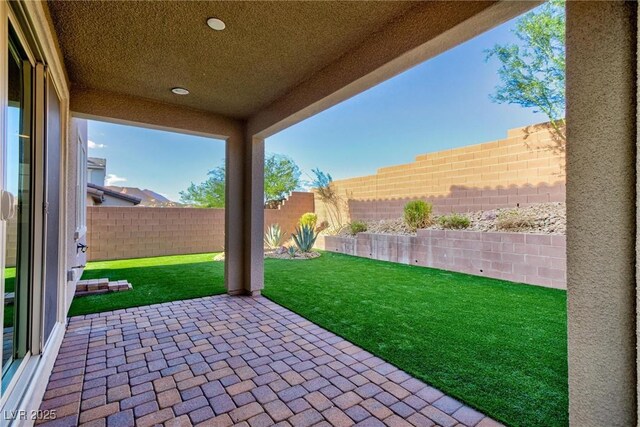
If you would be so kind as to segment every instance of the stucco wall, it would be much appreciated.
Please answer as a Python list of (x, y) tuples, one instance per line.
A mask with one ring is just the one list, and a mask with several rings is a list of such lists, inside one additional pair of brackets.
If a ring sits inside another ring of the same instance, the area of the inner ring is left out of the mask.
[(360, 233), (354, 238), (348, 237), (326, 236), (324, 240), (325, 250), (410, 265), (417, 265), (530, 284), (562, 289), (566, 289), (566, 240), (564, 235), (550, 235), (519, 233), (442, 230), (418, 230), (417, 236), (404, 236), (368, 233)]
[[(122, 207), (89, 206), (87, 210), (89, 260), (103, 260), (224, 251), (225, 231), (225, 209), (179, 208)], [(276, 223), (280, 225), (286, 235), (291, 235), (302, 213), (313, 212), (313, 197), (312, 193), (295, 192), (277, 209), (265, 209), (264, 227)]]
[[(365, 220), (391, 219), (400, 217), (407, 201), (418, 198), (433, 202), (435, 213), (461, 212), (508, 207), (525, 206), (537, 202), (565, 202), (564, 150), (560, 149), (551, 132), (543, 125), (509, 130), (505, 139), (417, 156), (413, 163), (382, 168), (374, 175), (333, 181), (337, 192), (343, 200), (346, 218)], [(326, 217), (323, 203), (316, 199), (316, 205), (322, 217)]]
[(636, 397), (636, 312), (635, 243), (636, 199), (635, 188), (636, 122), (637, 102), (636, 93), (637, 71), (636, 64), (637, 2), (567, 2), (567, 128), (568, 140), (567, 163), (567, 217), (569, 361), (569, 409), (571, 426), (637, 426)]
[[(67, 184), (66, 191), (66, 201), (65, 206), (67, 206), (66, 221), (66, 246), (67, 268), (75, 272), (76, 279), (80, 278), (87, 259), (86, 255), (76, 249), (78, 243), (87, 244), (87, 238), (85, 234), (76, 239), (75, 232), (79, 228), (75, 212), (76, 203), (86, 203), (86, 199), (84, 195), (81, 199), (77, 200), (76, 189), (78, 180), (77, 161), (79, 141), (88, 149), (87, 123), (85, 119), (71, 118), (69, 125), (69, 138), (67, 144), (66, 175)], [(67, 285), (67, 294), (73, 296), (75, 283), (72, 282)], [(68, 297), (67, 302), (70, 306), (71, 298)]]

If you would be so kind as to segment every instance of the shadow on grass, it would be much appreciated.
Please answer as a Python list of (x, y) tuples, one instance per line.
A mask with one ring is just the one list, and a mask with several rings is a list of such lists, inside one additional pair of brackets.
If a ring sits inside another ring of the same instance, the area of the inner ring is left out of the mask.
[(135, 264), (136, 260), (125, 260), (128, 262), (114, 261), (111, 268), (97, 268), (90, 266), (83, 274), (83, 279), (90, 279), (107, 278), (111, 281), (120, 280), (128, 280), (133, 286), (133, 290), (127, 291), (80, 297), (74, 299), (69, 312), (69, 316), (95, 313), (147, 305), (220, 294), (225, 293), (224, 276), (224, 263), (211, 261), (199, 262), (191, 262), (180, 264), (136, 266), (125, 266), (129, 264)]

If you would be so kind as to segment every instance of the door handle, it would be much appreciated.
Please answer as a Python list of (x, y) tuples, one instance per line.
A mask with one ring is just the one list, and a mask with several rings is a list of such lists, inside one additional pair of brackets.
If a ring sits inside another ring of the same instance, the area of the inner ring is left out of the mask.
[(14, 217), (16, 209), (15, 202), (15, 196), (11, 193), (2, 189), (0, 197), (0, 220), (7, 221)]

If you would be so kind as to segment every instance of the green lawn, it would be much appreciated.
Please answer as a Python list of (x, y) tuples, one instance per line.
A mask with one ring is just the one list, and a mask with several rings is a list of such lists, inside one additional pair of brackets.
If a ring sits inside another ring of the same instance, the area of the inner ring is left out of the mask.
[(15, 284), (16, 268), (14, 267), (8, 267), (4, 269), (5, 279), (5, 292), (13, 292), (14, 290)]
[(74, 298), (68, 316), (80, 315), (178, 300), (194, 298), (224, 293), (224, 263), (212, 261), (214, 254), (187, 255), (110, 261), (102, 262), (89, 262), (84, 272), (82, 279), (107, 278), (114, 280), (128, 280), (134, 287), (129, 291)]
[[(14, 292), (15, 284), (15, 279), (16, 271), (15, 267), (8, 267), (4, 269), (5, 279), (5, 293)], [(14, 312), (13, 305), (6, 305), (4, 308), (4, 327), (13, 326), (13, 322), (14, 320), (13, 316)]]
[[(566, 307), (566, 292), (438, 270), (371, 260), (324, 252), (320, 258), (307, 261), (296, 261), (267, 259), (265, 263), (265, 296), (338, 334), (449, 394), (509, 425), (546, 426), (568, 425)], [(211, 261), (213, 254), (196, 255), (90, 263), (83, 278), (128, 279), (134, 286), (134, 291), (79, 298), (73, 301), (70, 315), (89, 313), (220, 293), (224, 292), (222, 263)]]

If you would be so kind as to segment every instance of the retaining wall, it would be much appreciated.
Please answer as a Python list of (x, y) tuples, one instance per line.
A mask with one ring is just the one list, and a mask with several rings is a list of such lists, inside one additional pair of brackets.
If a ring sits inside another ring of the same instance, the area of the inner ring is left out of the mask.
[(562, 235), (553, 235), (518, 233), (435, 230), (418, 230), (417, 236), (404, 236), (368, 233), (359, 233), (355, 238), (349, 237), (326, 236), (324, 240), (325, 250), (374, 259), (435, 268), (541, 286), (566, 289), (566, 237)]

